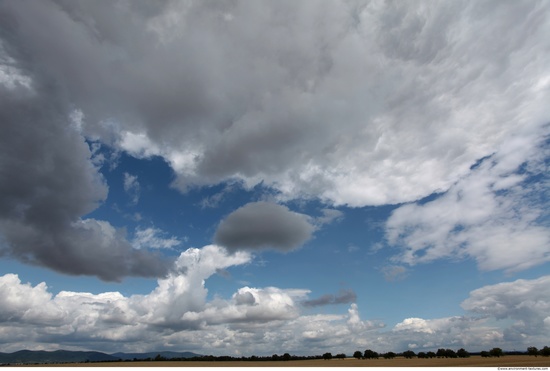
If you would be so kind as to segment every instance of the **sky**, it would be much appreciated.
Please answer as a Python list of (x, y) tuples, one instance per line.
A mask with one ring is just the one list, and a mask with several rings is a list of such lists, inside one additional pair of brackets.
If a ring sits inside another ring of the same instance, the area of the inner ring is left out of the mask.
[(187, 351), (213, 355), (332, 354), (371, 349), (379, 352), (446, 348), (523, 350), (550, 345), (550, 102), (550, 1), (525, 1), (162, 1), (2, 0), (0, 12), (0, 351), (69, 349), (110, 352)]

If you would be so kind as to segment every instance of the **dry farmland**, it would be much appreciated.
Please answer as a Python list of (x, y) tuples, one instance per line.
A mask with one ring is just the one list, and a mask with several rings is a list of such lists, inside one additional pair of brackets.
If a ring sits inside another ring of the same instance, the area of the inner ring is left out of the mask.
[(550, 368), (550, 357), (536, 357), (524, 355), (515, 355), (496, 358), (483, 358), (479, 356), (472, 356), (468, 358), (457, 358), (407, 359), (400, 357), (392, 359), (379, 359), (359, 360), (350, 358), (346, 359), (318, 360), (274, 361), (205, 361), (189, 361), (113, 362), (49, 365), (43, 366), (100, 367), (104, 366), (111, 367), (535, 367)]

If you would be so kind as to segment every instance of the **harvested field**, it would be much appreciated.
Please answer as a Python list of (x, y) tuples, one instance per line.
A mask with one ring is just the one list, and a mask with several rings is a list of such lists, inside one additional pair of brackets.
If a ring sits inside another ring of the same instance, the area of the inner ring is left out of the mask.
[(390, 360), (382, 359), (359, 360), (355, 359), (310, 360), (290, 361), (232, 361), (228, 362), (190, 361), (132, 362), (113, 362), (70, 364), (42, 365), (40, 366), (73, 367), (535, 367), (550, 368), (550, 358), (546, 357), (537, 357), (522, 355), (517, 356), (506, 356), (498, 358), (483, 358), (479, 356), (474, 356), (467, 358), (458, 358), (454, 359), (446, 358), (420, 359), (416, 358), (410, 359), (406, 359), (399, 357)]

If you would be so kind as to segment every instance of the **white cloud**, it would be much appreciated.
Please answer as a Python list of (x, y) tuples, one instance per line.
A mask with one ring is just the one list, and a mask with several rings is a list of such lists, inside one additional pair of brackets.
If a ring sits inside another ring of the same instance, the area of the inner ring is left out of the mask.
[(315, 222), (319, 227), (323, 225), (333, 223), (331, 222), (336, 222), (340, 221), (344, 218), (344, 214), (341, 210), (331, 209), (326, 208), (321, 210), (322, 216), (317, 217), (315, 218)]
[(547, 328), (546, 327), (548, 314), (550, 310), (550, 276), (545, 276), (532, 280), (525, 280), (521, 279), (511, 282), (500, 283), (495, 285), (488, 286), (472, 291), (469, 298), (462, 303), (462, 307), (469, 311), (501, 320), (509, 319), (515, 322), (503, 332), (505, 340), (511, 342), (523, 341), (527, 337), (531, 337), (533, 341), (542, 342), (546, 341)]
[(393, 260), (410, 264), (429, 262), (443, 258), (461, 259), (467, 257), (475, 258), (481, 270), (504, 269), (508, 271), (519, 271), (550, 260), (550, 229), (544, 217), (549, 207), (548, 201), (543, 195), (547, 192), (548, 176), (545, 161), (548, 149), (544, 144), (545, 130), (531, 134), (518, 135), (509, 139), (491, 156), (483, 160), (466, 176), (455, 183), (449, 191), (433, 200), (422, 204), (407, 204), (396, 209), (387, 221), (386, 232), (389, 243), (403, 249), (402, 253)]
[[(89, 342), (97, 342), (108, 348), (111, 341), (144, 342), (133, 346), (143, 346), (170, 341), (171, 337), (186, 336), (186, 331), (193, 331), (193, 345), (211, 349), (208, 338), (214, 334), (229, 332), (245, 341), (250, 326), (254, 324), (273, 326), (280, 324), (282, 320), (292, 320), (299, 316), (297, 300), (303, 298), (309, 291), (300, 289), (258, 288), (242, 287), (229, 300), (219, 299), (207, 302), (207, 290), (204, 285), (206, 279), (220, 269), (247, 263), (252, 259), (249, 253), (238, 252), (228, 255), (225, 249), (212, 245), (197, 249), (189, 249), (181, 254), (175, 265), (175, 271), (166, 278), (159, 280), (157, 288), (147, 295), (136, 295), (125, 297), (117, 292), (96, 294), (62, 291), (54, 296), (48, 292), (46, 285), (42, 283), (34, 287), (28, 284), (22, 284), (16, 275), (10, 274), (0, 277), (0, 289), (4, 304), (0, 310), (0, 328), (22, 327), (30, 332), (26, 340), (32, 339), (39, 343), (55, 337), (59, 345), (75, 337), (84, 348)], [(218, 338), (218, 347), (228, 346), (223, 338)], [(233, 350), (237, 349), (235, 344), (231, 344)]]
[[(297, 354), (320, 354), (327, 350), (347, 353), (368, 348), (380, 351), (405, 351), (414, 342), (419, 349), (456, 348), (464, 347), (469, 350), (480, 350), (498, 346), (503, 348), (527, 346), (543, 341), (550, 308), (550, 276), (493, 285), (474, 290), (461, 306), (475, 317), (461, 316), (431, 319), (407, 318), (388, 331), (382, 322), (365, 320), (360, 317), (357, 304), (351, 304), (347, 314), (325, 314), (303, 315), (300, 304), (307, 296), (310, 290), (296, 289), (242, 287), (227, 299), (218, 297), (207, 300), (206, 280), (220, 269), (249, 263), (252, 258), (248, 252), (229, 253), (221, 247), (210, 245), (200, 249), (192, 248), (182, 253), (175, 264), (174, 269), (167, 278), (158, 280), (158, 285), (150, 294), (125, 297), (117, 292), (107, 292), (98, 294), (62, 291), (55, 295), (49, 293), (45, 282), (34, 286), (21, 282), (17, 275), (9, 274), (0, 277), (0, 294), (4, 303), (0, 308), (0, 340), (6, 352), (24, 348), (41, 349), (53, 349), (57, 348), (111, 350), (116, 343), (117, 350), (134, 351), (149, 351), (153, 349), (184, 349), (213, 354), (269, 355), (275, 352), (291, 352)], [(504, 322), (499, 326), (497, 320), (513, 320), (515, 323)]]
[(163, 237), (167, 234), (161, 230), (157, 228), (151, 227), (143, 229), (138, 227), (135, 232), (135, 235), (132, 241), (132, 246), (137, 249), (149, 248), (156, 249), (171, 249), (179, 245), (183, 242), (176, 237), (172, 236), (168, 238)]
[(214, 208), (218, 207), (221, 202), (222, 202), (223, 198), (235, 188), (235, 185), (231, 184), (225, 186), (223, 190), (212, 195), (204, 198), (200, 201), (200, 205), (203, 209), (208, 208)]
[(139, 182), (137, 176), (133, 175), (130, 174), (125, 172), (124, 175), (123, 185), (124, 189), (128, 194), (131, 198), (131, 200), (132, 204), (136, 205), (137, 204), (139, 200), (141, 187)]

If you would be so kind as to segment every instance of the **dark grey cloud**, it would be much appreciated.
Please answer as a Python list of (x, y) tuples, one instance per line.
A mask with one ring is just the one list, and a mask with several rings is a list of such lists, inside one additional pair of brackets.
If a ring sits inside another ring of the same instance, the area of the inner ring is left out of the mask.
[(40, 84), (40, 80), (34, 80), (32, 90), (20, 85), (10, 87), (0, 84), (0, 197), (0, 254), (28, 263), (47, 267), (63, 273), (78, 275), (94, 275), (104, 280), (119, 280), (128, 275), (153, 277), (164, 276), (170, 263), (155, 255), (133, 249), (125, 237), (124, 231), (116, 229), (104, 221), (81, 218), (95, 209), (107, 196), (108, 188), (98, 170), (92, 163), (89, 146), (71, 123), (65, 106), (54, 100), (43, 99), (50, 93), (56, 95), (55, 87)]
[(308, 216), (290, 211), (286, 206), (265, 202), (255, 202), (246, 205), (238, 209), (221, 221), (215, 233), (214, 239), (216, 243), (225, 247), (231, 251), (245, 249), (260, 249), (271, 248), (282, 251), (289, 251), (298, 247), (311, 238), (315, 228), (308, 220)]
[(350, 289), (346, 290), (341, 290), (337, 295), (327, 294), (323, 295), (317, 299), (307, 300), (302, 302), (302, 305), (308, 307), (315, 307), (327, 305), (338, 304), (345, 304), (354, 303), (357, 297), (355, 292)]

